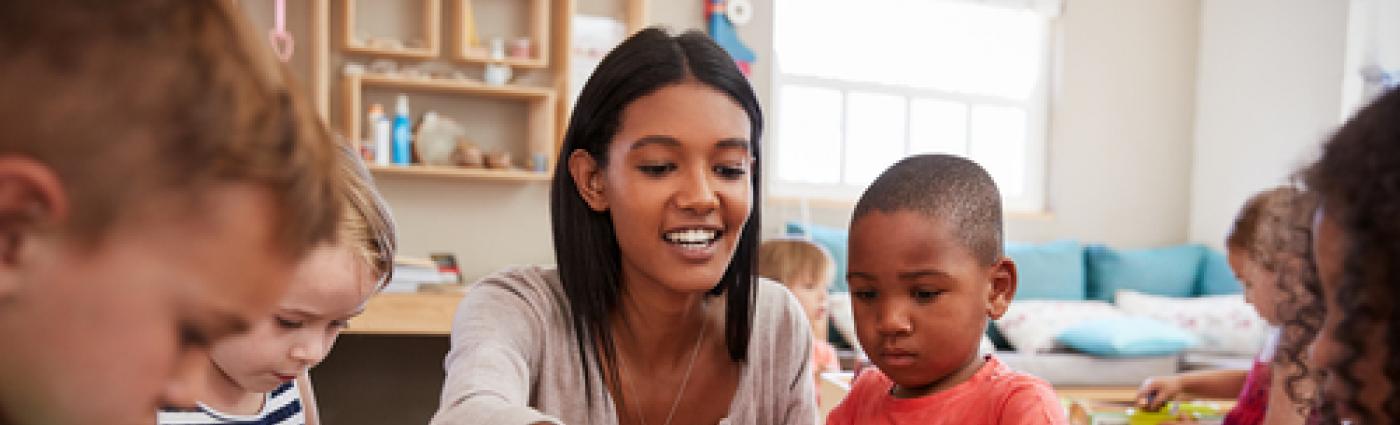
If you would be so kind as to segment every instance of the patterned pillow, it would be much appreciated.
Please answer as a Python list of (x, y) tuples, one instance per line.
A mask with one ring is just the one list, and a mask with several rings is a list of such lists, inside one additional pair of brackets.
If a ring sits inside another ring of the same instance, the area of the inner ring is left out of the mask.
[(1132, 315), (1149, 317), (1175, 325), (1196, 335), (1201, 343), (1187, 352), (1195, 353), (1251, 355), (1258, 353), (1269, 332), (1269, 326), (1252, 307), (1245, 302), (1242, 295), (1224, 295), (1189, 298), (1180, 298), (1151, 295), (1129, 290), (1119, 290), (1114, 299), (1119, 308)]
[(1123, 317), (1124, 313), (1109, 303), (1101, 301), (1070, 301), (1027, 300), (1012, 302), (1005, 315), (994, 324), (1019, 353), (1034, 353), (1048, 351), (1055, 347), (1057, 336), (1070, 327), (1087, 321), (1106, 318)]

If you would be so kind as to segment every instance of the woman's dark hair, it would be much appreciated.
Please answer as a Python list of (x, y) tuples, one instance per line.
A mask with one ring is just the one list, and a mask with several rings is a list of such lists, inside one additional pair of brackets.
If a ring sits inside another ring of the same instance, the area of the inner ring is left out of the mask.
[[(1387, 382), (1400, 383), (1400, 307), (1400, 275), (1395, 268), (1400, 267), (1400, 91), (1390, 90), (1361, 110), (1337, 131), (1325, 145), (1320, 159), (1302, 172), (1309, 189), (1319, 193), (1329, 219), (1340, 226), (1343, 234), (1343, 255), (1336, 300), (1342, 318), (1331, 334), (1345, 349), (1340, 364), (1330, 366), (1325, 372), (1354, 390), (1360, 390), (1361, 381), (1356, 366), (1368, 350), (1385, 349), (1388, 353), (1380, 370), (1360, 372), (1380, 374)], [(1346, 406), (1360, 416), (1360, 423), (1383, 423), (1400, 419), (1400, 398), (1392, 388), (1378, 412), (1369, 411), (1355, 398), (1359, 391), (1324, 395), (1323, 415), (1335, 414), (1335, 406)], [(1384, 329), (1384, 339), (1372, 340), (1370, 334), (1377, 327)]]
[[(762, 126), (760, 106), (750, 84), (729, 55), (704, 34), (693, 30), (675, 37), (654, 26), (634, 34), (609, 53), (589, 78), (575, 104), (556, 164), (551, 191), (551, 221), (558, 271), (569, 305), (567, 310), (578, 345), (578, 353), (584, 365), (585, 383), (588, 379), (590, 361), (611, 382), (616, 382), (615, 348), (608, 322), (619, 305), (621, 293), (621, 253), (609, 213), (593, 211), (582, 198), (568, 170), (567, 159), (576, 149), (588, 152), (602, 168), (609, 164), (608, 147), (619, 128), (621, 115), (629, 104), (662, 88), (692, 80), (724, 93), (746, 111), (751, 124), (750, 147), (754, 162), (750, 173), (753, 199), (761, 199), (760, 155)], [(725, 340), (730, 358), (736, 362), (745, 362), (752, 325), (756, 263), (759, 240), (760, 208), (752, 208), (732, 259), (722, 279), (706, 294), (726, 296)]]

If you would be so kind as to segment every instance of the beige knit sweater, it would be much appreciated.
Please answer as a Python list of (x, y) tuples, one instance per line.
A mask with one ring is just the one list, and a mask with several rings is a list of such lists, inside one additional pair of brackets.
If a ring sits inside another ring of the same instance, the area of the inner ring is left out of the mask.
[[(460, 425), (477, 424), (510, 425), (549, 422), (575, 425), (618, 423), (612, 399), (604, 388), (596, 368), (590, 364), (591, 391), (586, 393), (576, 341), (565, 313), (567, 302), (555, 269), (538, 267), (507, 268), (474, 284), (458, 308), (451, 338), (452, 346), (445, 362), (447, 376), (439, 409), (431, 423), (435, 425)], [(784, 287), (762, 278), (757, 282), (754, 321), (747, 359), (726, 419), (720, 424), (815, 424), (816, 408), (810, 369), (811, 341), (810, 328), (797, 301)]]

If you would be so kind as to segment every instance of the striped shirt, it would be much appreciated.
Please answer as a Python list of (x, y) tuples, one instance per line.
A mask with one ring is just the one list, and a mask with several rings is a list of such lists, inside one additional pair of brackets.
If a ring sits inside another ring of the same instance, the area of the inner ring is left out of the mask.
[(295, 380), (286, 383), (266, 394), (263, 406), (256, 415), (235, 415), (222, 413), (202, 403), (198, 403), (197, 408), (185, 411), (177, 411), (163, 410), (158, 413), (158, 425), (225, 425), (229, 424), (246, 425), (302, 425), (306, 424), (301, 398), (301, 393)]

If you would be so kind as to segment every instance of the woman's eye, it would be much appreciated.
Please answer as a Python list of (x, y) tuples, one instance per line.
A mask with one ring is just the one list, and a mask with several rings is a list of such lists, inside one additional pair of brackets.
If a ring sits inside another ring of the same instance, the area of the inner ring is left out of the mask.
[(944, 291), (915, 290), (912, 293), (913, 298), (917, 301), (922, 302), (926, 302), (931, 301)]
[(718, 165), (714, 167), (714, 171), (723, 178), (737, 179), (749, 173), (746, 167), (738, 165)]
[(668, 164), (648, 164), (637, 166), (638, 170), (645, 174), (652, 176), (660, 176), (675, 170), (678, 167), (674, 164), (666, 163)]
[(872, 300), (876, 298), (878, 294), (875, 290), (857, 290), (851, 292), (852, 296), (857, 299), (864, 300)]
[(304, 322), (282, 318), (283, 317), (275, 317), (276, 321), (279, 327), (286, 329), (298, 329), (304, 326)]

